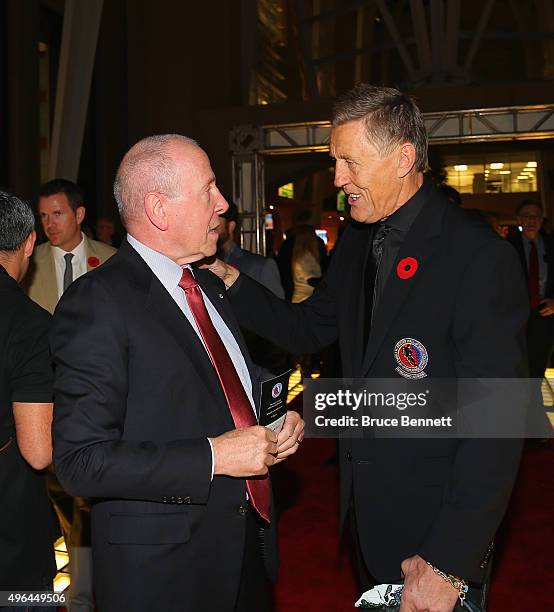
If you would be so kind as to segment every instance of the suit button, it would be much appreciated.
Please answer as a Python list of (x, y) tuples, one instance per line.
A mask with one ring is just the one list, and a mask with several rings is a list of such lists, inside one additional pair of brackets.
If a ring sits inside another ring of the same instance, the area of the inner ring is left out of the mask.
[(162, 503), (167, 503), (168, 501), (167, 497), (165, 496), (163, 497), (162, 498)]
[(191, 504), (192, 500), (191, 497), (187, 496), (183, 498), (183, 503), (187, 504)]
[(347, 461), (351, 462), (352, 460), (352, 455), (350, 451), (347, 451), (346, 453), (346, 457)]
[(175, 496), (171, 496), (169, 501), (172, 503), (176, 503), (176, 499)]
[(244, 506), (239, 506), (238, 511), (239, 515), (244, 516), (248, 513), (248, 508)]
[(178, 496), (176, 500), (176, 503), (179, 504), (183, 504), (183, 498), (180, 496)]

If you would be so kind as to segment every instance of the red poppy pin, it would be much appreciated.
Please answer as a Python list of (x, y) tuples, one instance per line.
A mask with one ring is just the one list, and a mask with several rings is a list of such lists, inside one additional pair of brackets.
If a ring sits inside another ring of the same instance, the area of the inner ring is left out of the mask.
[(96, 257), (92, 256), (87, 259), (87, 265), (91, 268), (95, 268), (99, 266), (100, 264), (100, 260)]
[(411, 257), (406, 257), (399, 261), (396, 269), (397, 275), (400, 279), (406, 280), (412, 278), (416, 273), (418, 269), (418, 262), (415, 258)]

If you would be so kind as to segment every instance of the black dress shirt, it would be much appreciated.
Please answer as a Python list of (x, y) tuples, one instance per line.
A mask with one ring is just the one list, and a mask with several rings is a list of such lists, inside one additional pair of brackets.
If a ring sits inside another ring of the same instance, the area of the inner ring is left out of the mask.
[(395, 212), (382, 222), (389, 230), (386, 235), (383, 242), (383, 250), (379, 267), (375, 283), (375, 287), (373, 307), (373, 313), (375, 313), (381, 296), (396, 259), (398, 252), (406, 237), (412, 225), (422, 208), (425, 202), (425, 184), (426, 178), (419, 190)]

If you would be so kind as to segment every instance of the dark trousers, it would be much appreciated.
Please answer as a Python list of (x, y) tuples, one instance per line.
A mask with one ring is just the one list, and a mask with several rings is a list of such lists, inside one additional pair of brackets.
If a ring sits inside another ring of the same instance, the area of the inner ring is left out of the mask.
[[(351, 504), (349, 515), (349, 521), (353, 541), (354, 553), (356, 564), (356, 573), (360, 594), (376, 586), (378, 583), (372, 576), (367, 568), (363, 559), (354, 510)], [(465, 599), (479, 608), (484, 611), (489, 588), (490, 574), (490, 569), (486, 581), (482, 586), (470, 586)], [(467, 606), (462, 608), (458, 602), (455, 608), (455, 612), (459, 611), (468, 610)], [(392, 612), (399, 612), (399, 608), (382, 608)], [(491, 565), (489, 562), (489, 569)]]
[(527, 326), (527, 343), (529, 367), (529, 377), (542, 379), (552, 350), (552, 346), (554, 339), (554, 315), (543, 317), (539, 314), (538, 310), (533, 310), (530, 315)]
[(268, 583), (261, 551), (261, 542), (259, 533), (260, 525), (260, 520), (255, 510), (250, 505), (246, 520), (246, 534), (240, 583), (235, 612), (269, 612), (270, 608), (269, 599)]

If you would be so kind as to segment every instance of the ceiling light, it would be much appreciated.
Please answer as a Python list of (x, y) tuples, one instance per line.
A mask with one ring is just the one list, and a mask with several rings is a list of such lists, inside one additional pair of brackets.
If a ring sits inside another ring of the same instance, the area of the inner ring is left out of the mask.
[(340, 221), (344, 221), (346, 219), (342, 216), (340, 216), (339, 219)]
[(504, 166), (505, 165), (501, 162), (494, 162), (496, 163), (491, 163), (489, 164), (491, 169), (495, 170), (499, 170), (503, 168)]
[(270, 205), (269, 208), (270, 210), (274, 210), (274, 206), (272, 205)]
[(511, 174), (511, 170), (501, 170), (498, 174), (505, 175)]
[(464, 164), (459, 164), (461, 165), (455, 165), (454, 168), (455, 171), (459, 172), (468, 170), (468, 166)]
[(537, 162), (535, 161), (530, 161), (528, 162), (527, 163), (527, 167), (530, 168), (537, 168)]

